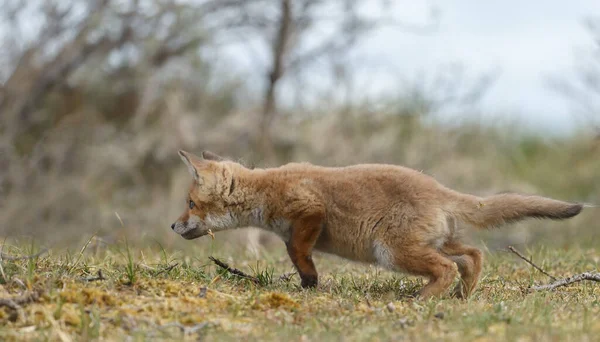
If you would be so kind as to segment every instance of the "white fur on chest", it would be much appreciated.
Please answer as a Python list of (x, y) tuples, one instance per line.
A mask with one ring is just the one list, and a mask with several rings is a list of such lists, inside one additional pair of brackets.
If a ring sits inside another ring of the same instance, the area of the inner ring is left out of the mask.
[(391, 270), (395, 269), (394, 256), (393, 258), (392, 250), (388, 246), (376, 240), (373, 244), (373, 255), (379, 265)]
[(278, 218), (267, 219), (263, 208), (256, 208), (250, 212), (248, 221), (249, 225), (259, 227), (273, 232), (279, 236), (285, 241), (289, 241), (291, 237), (291, 223), (288, 219)]
[(278, 218), (277, 218), (270, 220), (270, 221), (268, 225), (268, 229), (273, 232), (279, 236), (285, 241), (289, 241), (291, 237), (291, 224), (289, 220)]

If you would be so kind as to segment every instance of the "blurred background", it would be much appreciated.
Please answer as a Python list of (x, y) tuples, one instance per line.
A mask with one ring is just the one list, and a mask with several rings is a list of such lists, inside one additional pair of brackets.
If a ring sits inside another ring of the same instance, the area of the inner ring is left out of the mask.
[[(371, 162), (402, 164), (429, 173), (449, 187), (483, 196), (506, 190), (600, 204), (600, 3), (593, 1), (490, 1), (478, 3), (461, 1), (271, 0), (0, 0), (0, 239), (32, 237), (46, 246), (67, 245), (87, 240), (93, 233), (105, 241), (154, 239), (166, 247), (208, 243), (204, 241), (186, 242), (168, 228), (185, 208), (185, 196), (190, 179), (176, 152), (179, 148), (198, 153), (206, 149), (256, 167), (273, 166), (296, 160), (331, 166)], [(534, 242), (591, 244), (599, 241), (600, 210), (590, 208), (577, 218), (565, 222), (531, 221), (498, 231), (476, 235), (474, 239), (493, 248)], [(246, 231), (218, 234), (218, 238), (247, 243)], [(263, 241), (269, 247), (270, 235), (263, 235)]]

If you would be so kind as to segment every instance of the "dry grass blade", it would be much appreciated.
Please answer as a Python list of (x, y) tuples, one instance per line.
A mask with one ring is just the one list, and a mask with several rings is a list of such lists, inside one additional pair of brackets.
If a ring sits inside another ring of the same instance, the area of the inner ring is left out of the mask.
[(73, 264), (69, 269), (69, 272), (72, 272), (76, 267), (79, 263), (85, 251), (90, 244), (93, 240), (96, 235), (97, 234), (93, 234), (87, 241), (86, 243), (81, 249), (76, 260)]
[(125, 228), (124, 223), (122, 219), (118, 213), (118, 212), (115, 211), (114, 213), (117, 218), (119, 221), (121, 225), (121, 227), (123, 227), (124, 229), (124, 226)]
[(236, 268), (232, 268), (227, 264), (209, 255), (209, 259), (215, 263), (218, 266), (224, 269), (228, 272), (235, 275), (248, 279), (252, 281), (257, 284), (259, 283), (259, 279), (255, 277), (249, 275)]

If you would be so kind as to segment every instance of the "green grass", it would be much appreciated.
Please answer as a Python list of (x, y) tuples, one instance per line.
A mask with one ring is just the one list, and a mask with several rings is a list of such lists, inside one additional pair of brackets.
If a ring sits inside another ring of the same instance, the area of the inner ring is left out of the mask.
[[(600, 284), (583, 282), (551, 291), (529, 293), (524, 290), (531, 284), (547, 283), (548, 279), (512, 254), (501, 252), (487, 253), (484, 273), (477, 291), (466, 301), (449, 298), (425, 300), (416, 300), (407, 297), (424, 284), (422, 279), (386, 271), (373, 266), (357, 264), (327, 255), (317, 254), (314, 258), (320, 274), (320, 286), (313, 290), (301, 290), (297, 274), (289, 280), (280, 279), (280, 275), (292, 271), (291, 264), (283, 248), (269, 252), (258, 261), (249, 259), (236, 247), (218, 245), (218, 241), (208, 249), (191, 249), (182, 253), (166, 249), (160, 244), (150, 243), (144, 249), (127, 245), (94, 252), (84, 247), (75, 259), (63, 251), (56, 251), (28, 260), (2, 260), (1, 298), (18, 296), (28, 290), (40, 293), (39, 301), (22, 305), (22, 312), (17, 314), (7, 307), (0, 308), (0, 340), (152, 340), (158, 339), (249, 340), (300, 341), (342, 340), (373, 341), (404, 340), (561, 340), (581, 341), (596, 339), (600, 331)], [(566, 248), (539, 247), (523, 251), (550, 273), (558, 277), (599, 269), (600, 251), (573, 246)], [(208, 260), (210, 254), (259, 279), (258, 285), (223, 271)], [(5, 253), (14, 254), (28, 249), (4, 248)], [(97, 275), (100, 269), (104, 280), (85, 281)]]

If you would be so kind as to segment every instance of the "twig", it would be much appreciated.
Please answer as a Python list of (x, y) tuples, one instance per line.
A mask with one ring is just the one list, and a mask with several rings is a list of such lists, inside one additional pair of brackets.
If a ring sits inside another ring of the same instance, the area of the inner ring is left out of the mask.
[(93, 277), (90, 277), (84, 278), (84, 280), (90, 282), (104, 280), (106, 279), (103, 275), (101, 270), (99, 269), (97, 273), (97, 276)]
[(20, 305), (16, 303), (16, 301), (12, 299), (8, 298), (1, 298), (0, 301), (0, 307), (5, 306), (9, 308), (14, 310), (18, 310), (20, 309)]
[(364, 294), (366, 303), (369, 308), (372, 308), (372, 305), (369, 298), (370, 297), (369, 292), (368, 294), (365, 290)]
[(186, 326), (178, 322), (171, 322), (173, 323), (169, 323), (162, 325), (155, 325), (158, 329), (162, 330), (166, 328), (173, 327), (179, 328), (181, 332), (185, 335), (188, 335), (193, 334), (203, 329), (209, 325), (209, 322), (204, 322), (191, 326)]
[(24, 295), (20, 297), (6, 298), (0, 298), (0, 307), (5, 306), (15, 311), (14, 320), (18, 319), (18, 317), (23, 315), (22, 307), (21, 306), (28, 303), (36, 301), (39, 299), (39, 292), (32, 292)]
[(166, 267), (160, 271), (155, 274), (155, 276), (157, 276), (163, 273), (168, 273), (174, 268), (180, 264), (176, 263)]
[(556, 281), (558, 279), (557, 278), (551, 275), (535, 264), (529, 259), (528, 259), (512, 246), (508, 246), (508, 249), (519, 257), (523, 260), (528, 263), (536, 269), (545, 275)]
[(534, 264), (531, 260), (525, 257), (512, 246), (508, 246), (508, 249), (515, 254), (541, 272), (552, 279), (555, 282), (546, 285), (532, 286), (528, 289), (529, 291), (536, 290), (552, 290), (556, 288), (564, 286), (577, 282), (585, 280), (589, 280), (593, 281), (600, 282), (600, 273), (592, 272), (587, 272), (571, 276), (563, 279), (559, 279), (549, 274), (538, 266)]
[(44, 249), (39, 252), (35, 254), (31, 255), (23, 256), (13, 256), (3, 253), (0, 254), (0, 260), (11, 260), (9, 261), (22, 260), (33, 259), (38, 257), (47, 252), (48, 252), (48, 249)]
[(249, 275), (245, 273), (238, 269), (232, 268), (227, 264), (209, 255), (209, 259), (215, 263), (215, 264), (224, 269), (230, 273), (250, 280), (257, 284), (259, 283), (259, 279), (255, 277)]
[(531, 286), (529, 290), (551, 290), (563, 286), (577, 282), (585, 280), (589, 280), (597, 282), (600, 282), (600, 273), (590, 272), (586, 272), (563, 279), (558, 280), (552, 283), (545, 285), (535, 286)]
[(279, 279), (281, 281), (289, 282), (293, 276), (297, 274), (297, 272), (288, 272), (290, 273), (285, 273), (280, 276)]
[(6, 298), (0, 298), (0, 306), (5, 306), (12, 307), (16, 304), (17, 305), (21, 305), (29, 303), (38, 300), (40, 294), (37, 292), (30, 292), (20, 297)]

